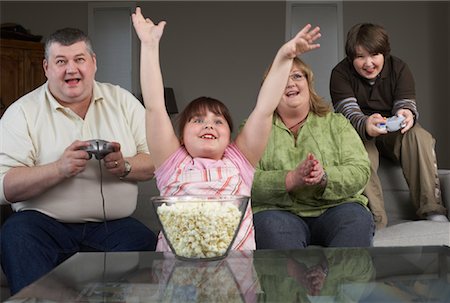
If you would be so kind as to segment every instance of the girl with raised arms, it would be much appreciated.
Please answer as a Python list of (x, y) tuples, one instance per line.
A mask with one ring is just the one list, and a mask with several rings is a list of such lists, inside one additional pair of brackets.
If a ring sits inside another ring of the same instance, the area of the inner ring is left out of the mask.
[[(156, 168), (155, 174), (160, 194), (165, 196), (178, 195), (250, 195), (255, 168), (263, 153), (270, 134), (273, 114), (282, 96), (295, 56), (320, 47), (314, 42), (321, 36), (319, 27), (313, 28), (308, 24), (292, 39), (286, 43), (278, 50), (271, 67), (260, 89), (256, 105), (235, 140), (231, 140), (232, 125), (231, 116), (226, 106), (218, 100), (202, 96), (190, 102), (180, 115), (179, 126), (180, 139), (178, 138), (165, 107), (163, 83), (159, 59), (159, 44), (166, 24), (164, 20), (157, 24), (142, 15), (139, 6), (132, 16), (133, 25), (141, 42), (140, 76), (142, 93), (146, 109), (146, 121), (147, 141), (151, 156)], [(250, 202), (240, 229), (232, 247), (235, 250), (255, 250), (253, 221)], [(164, 237), (160, 234), (156, 251), (166, 251), (170, 250)]]

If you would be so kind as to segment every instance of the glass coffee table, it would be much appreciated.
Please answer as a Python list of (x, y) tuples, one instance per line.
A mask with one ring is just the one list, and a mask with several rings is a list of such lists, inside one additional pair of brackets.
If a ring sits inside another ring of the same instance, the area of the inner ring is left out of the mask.
[(450, 247), (425, 246), (419, 247), (328, 248), (315, 247), (301, 250), (267, 250), (231, 252), (228, 257), (220, 261), (204, 262), (195, 261), (191, 262), (178, 260), (170, 253), (140, 252), (100, 253), (77, 253), (45, 276), (6, 301), (7, 302), (347, 302), (450, 302)]

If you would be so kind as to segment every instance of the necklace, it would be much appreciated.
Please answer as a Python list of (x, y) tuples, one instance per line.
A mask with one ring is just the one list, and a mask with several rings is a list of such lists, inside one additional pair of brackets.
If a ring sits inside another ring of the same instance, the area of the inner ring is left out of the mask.
[(296, 127), (303, 124), (308, 116), (308, 114), (306, 117), (295, 124), (287, 128), (292, 131), (295, 127)]

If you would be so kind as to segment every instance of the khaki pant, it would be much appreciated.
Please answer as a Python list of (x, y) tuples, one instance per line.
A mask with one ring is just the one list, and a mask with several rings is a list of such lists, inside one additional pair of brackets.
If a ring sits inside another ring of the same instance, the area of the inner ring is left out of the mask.
[(418, 218), (425, 218), (428, 213), (446, 214), (446, 210), (443, 205), (440, 190), (440, 185), (438, 177), (436, 157), (434, 149), (436, 139), (416, 122), (415, 126), (402, 135), (400, 131), (380, 136), (372, 140), (364, 142), (367, 151), (371, 162), (371, 176), (368, 184), (364, 192), (369, 201), (369, 207), (374, 215), (374, 219), (378, 229), (386, 226), (388, 221), (384, 206), (383, 194), (380, 180), (377, 173), (379, 165), (379, 154), (400, 162), (406, 180), (410, 190), (412, 202), (417, 211)]

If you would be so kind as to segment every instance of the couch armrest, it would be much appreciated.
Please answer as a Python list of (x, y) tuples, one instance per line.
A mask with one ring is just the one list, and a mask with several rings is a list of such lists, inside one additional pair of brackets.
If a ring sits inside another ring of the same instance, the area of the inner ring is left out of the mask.
[(441, 194), (444, 205), (447, 209), (448, 211), (447, 216), (450, 220), (450, 170), (446, 169), (440, 169), (438, 170), (441, 187)]

